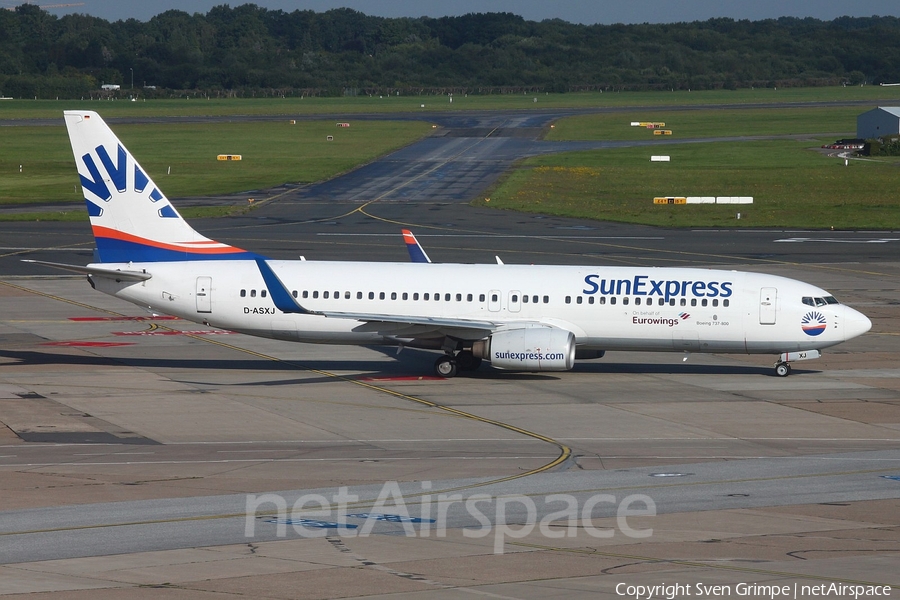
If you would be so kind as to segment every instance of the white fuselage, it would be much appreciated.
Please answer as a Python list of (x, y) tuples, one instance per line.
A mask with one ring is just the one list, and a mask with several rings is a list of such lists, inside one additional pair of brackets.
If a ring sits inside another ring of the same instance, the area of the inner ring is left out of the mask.
[[(871, 324), (864, 315), (845, 305), (821, 302), (831, 294), (815, 286), (778, 276), (734, 271), (674, 268), (433, 264), (270, 260), (270, 266), (301, 306), (311, 311), (464, 319), (513, 327), (522, 323), (537, 323), (573, 332), (579, 349), (755, 353), (782, 353), (826, 348), (866, 332)], [(439, 348), (443, 334), (427, 325), (386, 323), (283, 312), (276, 308), (254, 260), (207, 260), (102, 266), (108, 268), (149, 271), (153, 278), (142, 282), (115, 282), (106, 278), (95, 278), (96, 288), (151, 310), (226, 329), (264, 337), (307, 342), (357, 344), (400, 344), (412, 339), (425, 348), (432, 337)], [(476, 340), (490, 333), (475, 329), (458, 335), (463, 339)]]

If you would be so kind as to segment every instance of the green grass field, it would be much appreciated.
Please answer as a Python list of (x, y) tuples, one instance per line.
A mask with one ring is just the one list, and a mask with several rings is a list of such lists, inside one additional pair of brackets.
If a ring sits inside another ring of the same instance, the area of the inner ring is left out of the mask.
[(828, 133), (855, 136), (856, 116), (865, 110), (858, 107), (827, 107), (829, 108), (735, 109), (661, 111), (637, 109), (633, 112), (609, 113), (571, 117), (558, 120), (544, 138), (555, 141), (574, 140), (637, 140), (664, 141), (653, 135), (653, 130), (631, 126), (630, 122), (665, 122), (672, 135), (664, 139), (671, 140), (725, 136), (760, 136)]
[[(77, 109), (94, 110), (107, 117), (137, 116), (275, 114), (290, 115), (411, 112), (424, 111), (570, 108), (753, 103), (833, 101), (870, 101), (874, 104), (900, 105), (900, 88), (872, 86), (835, 87), (814, 88), (748, 89), (731, 90), (656, 92), (597, 92), (554, 94), (529, 94), (455, 95), (451, 104), (447, 96), (410, 96), (311, 98), (195, 98), (138, 100), (134, 102), (126, 100), (0, 100), (0, 119), (61, 118), (62, 110)], [(124, 96), (130, 90), (122, 90)]]
[[(646, 140), (652, 143), (645, 147), (559, 154), (529, 159), (520, 163), (490, 194), (490, 201), (475, 201), (492, 207), (576, 217), (677, 227), (738, 226), (855, 229), (900, 229), (900, 204), (895, 200), (900, 161), (888, 158), (875, 161), (854, 161), (846, 168), (843, 161), (816, 150), (839, 136), (855, 136), (856, 117), (865, 109), (854, 107), (733, 108), (660, 111), (642, 108), (624, 112), (577, 116), (559, 120), (547, 133), (548, 140)], [(754, 205), (653, 205), (652, 198), (659, 196), (754, 196)], [(663, 121), (673, 135), (658, 138), (648, 129), (629, 125), (633, 121)], [(747, 137), (742, 141), (678, 145), (678, 140), (715, 137)], [(651, 154), (671, 155), (670, 163), (650, 163)], [(791, 136), (797, 139), (753, 140), (754, 136)]]
[[(777, 140), (737, 143), (686, 144), (669, 146), (664, 150), (632, 148), (559, 154), (525, 160), (485, 199), (475, 204), (513, 210), (673, 227), (723, 226), (858, 229), (894, 229), (900, 227), (900, 205), (895, 198), (900, 169), (892, 163), (854, 161), (846, 168), (842, 160), (823, 155), (814, 149), (828, 140), (814, 141)], [(754, 196), (754, 205), (654, 205), (651, 200), (657, 196)], [(671, 163), (651, 163), (648, 158), (654, 153), (671, 155)], [(739, 210), (742, 220), (735, 219)]]
[[(120, 125), (113, 129), (168, 197), (178, 197), (223, 194), (276, 186), (287, 182), (306, 183), (330, 178), (422, 137), (432, 130), (425, 122), (353, 121), (350, 128), (336, 128), (334, 121), (301, 122), (295, 125), (285, 122), (186, 124)], [(3, 129), (4, 142), (0, 147), (0, 204), (15, 204), (71, 202), (80, 204), (83, 200), (65, 127), (14, 127)], [(242, 154), (242, 161), (216, 161), (217, 154)], [(325, 141), (328, 135), (334, 136), (334, 141)]]
[[(284, 122), (132, 125), (115, 126), (117, 133), (169, 197), (215, 195), (329, 178), (428, 134), (432, 126), (418, 121), (353, 121), (351, 129), (337, 129), (332, 119), (288, 125), (288, 115), (463, 110), (574, 108), (637, 106), (642, 108), (561, 119), (547, 134), (547, 140), (680, 140), (726, 136), (802, 135), (802, 139), (671, 145), (553, 155), (522, 161), (490, 194), (491, 202), (475, 201), (493, 207), (597, 219), (669, 226), (743, 226), (884, 229), (900, 228), (900, 216), (894, 191), (900, 171), (896, 160), (854, 161), (849, 167), (810, 149), (835, 139), (822, 134), (852, 135), (857, 117), (866, 107), (715, 108), (690, 109), (696, 105), (759, 104), (779, 102), (862, 101), (878, 105), (900, 105), (900, 89), (868, 86), (691, 92), (599, 93), (534, 95), (455, 96), (452, 105), (446, 96), (155, 100), (145, 102), (20, 100), (0, 102), (0, 119), (59, 118), (65, 108), (91, 108), (108, 117), (143, 116), (265, 114), (285, 115)], [(15, 204), (71, 202), (79, 208), (82, 200), (64, 127), (0, 127), (0, 204)], [(755, 196), (753, 206), (653, 206), (652, 197), (672, 195)], [(656, 139), (649, 130), (630, 126), (631, 121), (664, 121), (674, 136)], [(70, 214), (7, 215), (2, 219), (84, 219), (83, 210)], [(241, 162), (216, 162), (219, 153), (243, 154)], [(649, 163), (650, 154), (671, 154), (672, 163)], [(196, 208), (196, 215), (218, 214), (226, 209)], [(686, 110), (654, 110), (653, 107), (684, 106)]]

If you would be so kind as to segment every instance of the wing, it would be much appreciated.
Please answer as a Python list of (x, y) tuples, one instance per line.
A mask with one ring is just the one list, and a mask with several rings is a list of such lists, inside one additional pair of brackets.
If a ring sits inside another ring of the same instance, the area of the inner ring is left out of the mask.
[(269, 295), (279, 310), (286, 313), (294, 313), (361, 321), (364, 323), (354, 330), (359, 331), (370, 331), (397, 337), (430, 337), (447, 336), (461, 339), (476, 340), (486, 337), (492, 332), (508, 323), (500, 321), (404, 315), (396, 315), (331, 311), (312, 311), (300, 305), (265, 260), (259, 257), (256, 261), (268, 289)]

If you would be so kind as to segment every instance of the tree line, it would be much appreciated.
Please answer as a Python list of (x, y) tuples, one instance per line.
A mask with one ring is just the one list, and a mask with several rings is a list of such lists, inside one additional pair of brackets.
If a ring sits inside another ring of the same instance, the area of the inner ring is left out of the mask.
[(54, 16), (29, 3), (11, 10), (0, 10), (0, 93), (9, 97), (76, 98), (96, 93), (102, 84), (118, 84), (126, 94), (132, 87), (144, 96), (189, 91), (220, 94), (261, 93), (333, 95), (354, 94), (538, 91), (677, 89), (703, 89), (900, 82), (900, 19), (894, 17), (840, 18), (830, 21), (790, 18), (751, 21), (720, 18), (690, 23), (618, 25), (579, 25), (556, 19), (534, 22), (510, 13), (489, 13), (437, 18), (381, 18), (344, 8), (325, 12), (268, 10), (252, 4), (215, 7), (205, 14), (169, 10), (143, 22), (133, 19), (112, 22), (85, 15)]

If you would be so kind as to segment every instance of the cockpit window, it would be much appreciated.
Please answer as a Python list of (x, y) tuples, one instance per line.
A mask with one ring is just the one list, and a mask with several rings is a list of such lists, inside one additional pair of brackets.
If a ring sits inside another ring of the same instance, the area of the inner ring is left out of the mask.
[(809, 306), (820, 307), (830, 305), (840, 304), (838, 300), (832, 296), (827, 296), (825, 297), (802, 297), (802, 303)]

